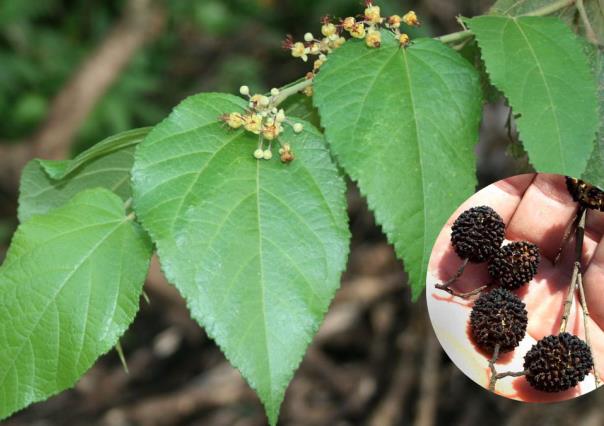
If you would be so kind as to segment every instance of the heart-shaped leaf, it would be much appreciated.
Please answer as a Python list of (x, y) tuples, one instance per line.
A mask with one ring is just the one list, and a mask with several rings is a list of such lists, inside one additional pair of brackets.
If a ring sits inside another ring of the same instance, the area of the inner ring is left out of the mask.
[(230, 131), (218, 119), (220, 115), (229, 112), (242, 112), (247, 105), (242, 99), (222, 94), (201, 94), (187, 99), (174, 109), (170, 117), (157, 126), (137, 149), (133, 174), (135, 211), (156, 244), (163, 270), (184, 296), (193, 316), (216, 341), (232, 364), (239, 369), (259, 395), (265, 406), (271, 423), (275, 425), (284, 392), (308, 345), (322, 320), (337, 288), (347, 258), (349, 234), (347, 228), (345, 187), (332, 162), (321, 135), (307, 123), (304, 132), (296, 136), (289, 126), (280, 138), (294, 149), (296, 159), (290, 164), (283, 164), (276, 158), (270, 161), (254, 159), (252, 155), (258, 143), (257, 136), (240, 130)]

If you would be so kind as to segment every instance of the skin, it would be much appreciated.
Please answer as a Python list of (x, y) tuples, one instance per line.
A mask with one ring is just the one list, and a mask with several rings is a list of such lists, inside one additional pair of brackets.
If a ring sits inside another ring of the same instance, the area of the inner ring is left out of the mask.
[[(433, 287), (453, 275), (462, 262), (450, 244), (451, 225), (464, 210), (474, 206), (488, 205), (498, 212), (506, 224), (506, 241), (528, 240), (540, 247), (541, 259), (537, 274), (532, 281), (515, 292), (525, 303), (529, 319), (526, 338), (513, 353), (503, 354), (496, 371), (522, 371), (523, 354), (538, 340), (550, 334), (558, 334), (565, 299), (570, 282), (574, 257), (574, 237), (567, 243), (558, 264), (554, 265), (553, 260), (560, 245), (567, 225), (575, 216), (578, 207), (567, 191), (564, 176), (545, 174), (526, 174), (500, 181), (480, 191), (462, 204), (450, 218), (437, 238), (430, 261), (427, 289), (428, 307), (435, 330), (446, 351), (464, 372), (484, 387), (488, 385), (487, 353), (480, 353), (467, 331), (467, 323), (475, 296), (469, 300), (463, 300)], [(604, 251), (604, 213), (588, 209), (582, 260), (584, 267), (584, 285), (589, 312), (591, 316), (588, 320), (591, 342), (600, 377), (604, 376)], [(498, 380), (496, 392), (507, 397), (527, 401), (552, 401), (570, 398), (594, 389), (594, 378), (590, 375), (576, 388), (555, 395), (534, 391), (523, 377)], [(451, 287), (459, 292), (470, 291), (490, 281), (485, 264), (469, 264), (461, 278)], [(582, 311), (577, 291), (571, 310), (567, 331), (585, 339)]]

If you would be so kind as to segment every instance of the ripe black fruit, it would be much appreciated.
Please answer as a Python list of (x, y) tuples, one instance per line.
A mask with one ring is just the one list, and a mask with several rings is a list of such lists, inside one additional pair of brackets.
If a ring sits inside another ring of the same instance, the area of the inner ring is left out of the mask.
[(463, 212), (455, 221), (452, 227), (451, 241), (454, 248), (459, 257), (475, 263), (484, 262), (490, 259), (503, 242), (504, 237), (505, 225), (501, 217), (491, 208), (487, 206), (477, 206), (469, 209)]
[(538, 341), (526, 354), (524, 360), (527, 381), (536, 389), (547, 392), (557, 392), (569, 389), (580, 383), (593, 367), (593, 361), (590, 349), (584, 341), (574, 335), (565, 332), (558, 335), (550, 335)]
[(540, 262), (540, 255), (538, 247), (536, 245), (526, 241), (521, 241), (508, 244), (500, 248), (489, 262), (488, 269), (489, 275), (498, 282), (502, 286), (512, 290), (520, 287), (530, 281), (536, 273)]
[(574, 200), (584, 207), (597, 210), (604, 211), (604, 191), (603, 191), (596, 187), (579, 179), (577, 179), (566, 177), (566, 184), (569, 192)]
[(514, 293), (502, 288), (497, 288), (489, 292), (482, 294), (476, 301), (470, 315), (470, 323), (473, 339), (479, 347), (492, 352), (498, 343), (500, 346), (500, 352), (507, 352), (513, 350), (525, 336), (527, 325), (527, 312), (524, 304)]

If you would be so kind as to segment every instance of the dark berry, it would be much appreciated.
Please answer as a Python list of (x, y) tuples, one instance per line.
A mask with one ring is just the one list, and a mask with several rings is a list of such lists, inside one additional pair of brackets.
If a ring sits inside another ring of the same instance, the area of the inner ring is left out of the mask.
[(511, 290), (519, 288), (530, 281), (537, 272), (538, 266), (540, 262), (540, 255), (538, 247), (534, 244), (524, 241), (510, 243), (498, 249), (496, 253), (489, 262), (488, 269), (489, 275), (494, 279), (502, 286)]
[(463, 212), (455, 221), (452, 227), (451, 241), (454, 248), (459, 257), (463, 259), (467, 259), (471, 262), (477, 263), (484, 262), (490, 259), (503, 242), (504, 237), (505, 225), (501, 217), (491, 208), (487, 206), (477, 206), (469, 209)]
[(482, 294), (476, 301), (470, 315), (470, 325), (473, 338), (478, 346), (492, 353), (498, 343), (500, 346), (500, 352), (508, 352), (514, 349), (525, 336), (527, 325), (527, 312), (524, 304), (514, 293), (502, 288), (497, 288), (489, 292)]
[(574, 201), (577, 202), (584, 207), (601, 211), (604, 211), (604, 191), (582, 180), (571, 178), (567, 176), (566, 181), (567, 188)]
[(569, 389), (581, 382), (593, 367), (593, 359), (589, 348), (586, 343), (576, 336), (565, 332), (558, 335), (550, 335), (538, 341), (526, 354), (524, 360), (524, 368), (526, 372), (526, 378), (530, 385), (536, 389), (547, 392), (557, 392)]

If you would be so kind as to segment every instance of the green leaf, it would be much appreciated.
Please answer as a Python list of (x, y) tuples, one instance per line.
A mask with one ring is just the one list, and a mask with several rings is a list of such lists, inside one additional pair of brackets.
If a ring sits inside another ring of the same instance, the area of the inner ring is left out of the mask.
[(139, 300), (151, 253), (151, 243), (124, 212), (123, 203), (118, 197), (103, 188), (82, 192), (64, 206), (44, 216), (38, 216), (20, 226), (15, 234), (6, 259), (0, 270), (0, 419), (34, 402), (39, 401), (72, 386), (81, 375), (90, 368), (98, 357), (113, 347), (132, 321), (138, 309)]
[(82, 153), (72, 160), (61, 161), (39, 160), (40, 165), (50, 177), (56, 180), (63, 179), (69, 174), (86, 164), (94, 160), (125, 149), (130, 147), (134, 147), (144, 139), (150, 131), (151, 127), (146, 127), (122, 132), (105, 139)]
[(493, 16), (484, 16), (467, 20), (468, 26), (475, 34), (493, 84), (505, 94), (514, 112), (521, 115), (516, 121), (520, 137), (532, 163), (537, 171), (577, 176), (584, 171), (591, 152), (598, 123), (596, 96), (596, 87), (580, 42), (574, 34), (557, 18), (531, 17), (514, 18)]
[(453, 210), (474, 191), (476, 183), (474, 146), (477, 141), (482, 102), (479, 77), (473, 67), (455, 51), (433, 39), (417, 39), (408, 49), (400, 48), (391, 35), (384, 32), (382, 48), (369, 49), (361, 41), (349, 41), (330, 55), (314, 82), (314, 101), (319, 110), (327, 139), (339, 163), (358, 184), (399, 257), (403, 259), (411, 281), (414, 299), (418, 297), (424, 287), (427, 264), (436, 236)]
[(585, 43), (585, 51), (589, 59), (592, 71), (598, 83), (598, 88), (597, 92), (599, 112), (599, 127), (595, 145), (584, 173), (581, 178), (601, 188), (604, 188), (604, 55), (601, 50), (589, 44)]
[(81, 154), (72, 161), (55, 161), (33, 160), (24, 168), (21, 179), (18, 216), (22, 223), (34, 215), (46, 213), (52, 209), (61, 206), (76, 194), (83, 190), (96, 187), (102, 187), (110, 190), (119, 196), (125, 201), (131, 196), (130, 173), (134, 160), (134, 151), (136, 144), (142, 141), (150, 129), (144, 128), (121, 133), (106, 139)]
[(290, 165), (282, 164), (278, 159), (257, 161), (251, 156), (258, 143), (258, 137), (242, 130), (230, 131), (217, 118), (224, 113), (244, 110), (247, 105), (242, 99), (224, 94), (201, 94), (187, 99), (176, 108), (167, 120), (158, 125), (137, 149), (133, 174), (135, 211), (156, 244), (163, 269), (170, 282), (174, 283), (187, 300), (192, 315), (216, 341), (232, 364), (239, 369), (259, 395), (265, 406), (271, 423), (275, 425), (285, 389), (320, 323), (339, 284), (339, 279), (347, 258), (349, 234), (347, 228), (345, 186), (331, 161), (321, 135), (307, 123), (303, 133), (296, 136), (288, 126), (280, 140), (292, 145), (296, 158)]

